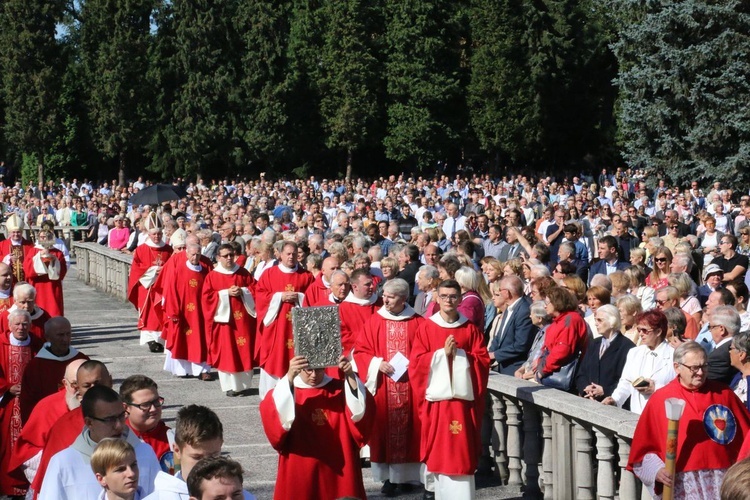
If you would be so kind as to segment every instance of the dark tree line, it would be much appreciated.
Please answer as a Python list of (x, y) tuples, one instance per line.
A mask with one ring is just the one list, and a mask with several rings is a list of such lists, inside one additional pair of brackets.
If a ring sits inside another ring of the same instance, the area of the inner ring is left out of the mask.
[[(308, 172), (363, 175), (413, 169), (431, 175), (438, 159), (452, 164), (472, 162), (477, 170), (526, 168), (547, 170), (586, 169), (621, 162), (621, 155), (633, 165), (678, 178), (671, 169), (693, 174), (713, 161), (729, 179), (747, 152), (747, 107), (734, 109), (732, 104), (748, 97), (747, 83), (717, 108), (708, 108), (737, 77), (746, 76), (747, 21), (738, 1), (651, 2), (576, 0), (277, 0), (3, 0), (0, 13), (1, 117), (0, 156), (31, 178), (43, 169), (51, 175), (129, 176), (251, 175), (260, 170), (301, 175)], [(654, 63), (669, 44), (678, 50), (688, 75), (667, 75)], [(698, 30), (690, 25), (712, 20), (734, 31), (720, 40), (721, 28)], [(702, 43), (701, 49), (690, 53), (683, 31)], [(710, 133), (721, 145), (699, 145), (699, 137)], [(670, 114), (653, 106), (682, 107), (682, 112)], [(709, 94), (703, 101), (692, 95), (702, 88)], [(703, 72), (717, 73), (708, 84)]]

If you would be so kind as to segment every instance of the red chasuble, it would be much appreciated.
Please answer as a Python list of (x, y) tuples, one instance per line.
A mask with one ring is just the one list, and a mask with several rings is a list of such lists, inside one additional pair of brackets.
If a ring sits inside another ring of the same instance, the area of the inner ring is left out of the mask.
[(167, 262), (182, 262), (169, 271), (170, 277), (166, 279), (163, 291), (165, 319), (161, 337), (165, 338), (165, 346), (170, 352), (173, 359), (186, 360), (197, 364), (206, 363), (208, 359), (207, 332), (202, 304), (204, 299), (203, 289), (205, 279), (209, 272), (209, 267), (201, 265), (201, 271), (195, 271), (187, 266), (187, 260), (181, 257), (185, 253), (178, 253)]
[[(373, 403), (372, 397), (366, 392), (366, 411), (362, 419), (356, 423), (352, 421), (352, 414), (345, 402), (344, 385), (349, 382), (342, 380), (331, 380), (322, 387), (312, 388), (294, 387), (295, 417), (290, 429), (286, 431), (282, 426), (273, 396), (275, 389), (269, 392), (260, 405), (262, 424), (270, 443), (279, 453), (279, 461), (274, 500), (311, 500), (334, 499), (345, 497), (366, 498), (359, 457), (360, 449), (368, 440), (373, 414), (370, 410)], [(284, 377), (279, 383), (289, 383)]]
[[(489, 357), (481, 331), (461, 315), (457, 327), (449, 328), (436, 324), (439, 313), (424, 321), (416, 333), (412, 346), (408, 371), (415, 397), (420, 403), (421, 431), (421, 460), (430, 472), (448, 475), (471, 475), (476, 471), (480, 447), (481, 422), (489, 370)], [(465, 351), (473, 393), (473, 401), (455, 398), (437, 401), (427, 401), (424, 396), (431, 381), (432, 360), (435, 353), (444, 349), (446, 339), (452, 333), (459, 349)]]
[(34, 457), (37, 453), (41, 452), (46, 442), (51, 428), (58, 419), (69, 411), (67, 404), (65, 390), (61, 390), (39, 401), (28, 420), (24, 425), (21, 434), (16, 443), (8, 470), (14, 470), (20, 468), (25, 462)]
[(351, 292), (339, 306), (339, 310), (341, 321), (341, 335), (343, 351), (344, 355), (349, 356), (355, 344), (359, 332), (375, 313), (382, 305), (382, 300), (373, 295), (372, 300), (362, 304), (360, 299), (355, 299)]
[(424, 320), (417, 313), (407, 319), (399, 320), (386, 319), (379, 311), (368, 321), (360, 332), (355, 347), (354, 354), (360, 377), (365, 383), (370, 393), (375, 388), (375, 403), (376, 413), (372, 433), (372, 438), (369, 442), (371, 461), (375, 463), (392, 464), (419, 462), (420, 436), (419, 405), (411, 390), (408, 371), (397, 381), (379, 371), (375, 371), (375, 366), (380, 364), (379, 358), (385, 361), (390, 361), (397, 352), (409, 357), (414, 336)]
[(12, 289), (7, 297), (0, 297), (0, 313), (7, 311), (14, 303), (12, 293)]
[(75, 440), (81, 433), (85, 425), (82, 413), (82, 409), (79, 407), (62, 415), (55, 423), (49, 431), (47, 440), (43, 448), (43, 452), (37, 473), (31, 486), (34, 491), (34, 499), (38, 496), (50, 461), (54, 455), (72, 445)]
[(44, 398), (55, 393), (63, 387), (62, 382), (68, 364), (72, 361), (78, 359), (89, 360), (88, 356), (72, 348), (67, 356), (59, 358), (51, 354), (45, 347), (30, 361), (24, 374), (22, 384), (23, 390), (20, 397), (21, 416), (24, 423), (28, 420), (35, 405)]
[(14, 282), (18, 282), (25, 281), (24, 270), (23, 266), (25, 254), (34, 246), (32, 242), (24, 238), (23, 237), (21, 245), (12, 245), (11, 240), (7, 239), (0, 242), (0, 260), (5, 260), (5, 257), (13, 251), (13, 247), (21, 247), (17, 251), (21, 252), (19, 258), (15, 264), (8, 263), (14, 276)]
[[(679, 425), (676, 461), (676, 473), (701, 470), (728, 468), (738, 460), (741, 448), (750, 428), (750, 415), (735, 394), (724, 384), (709, 380), (699, 389), (695, 391), (687, 390), (676, 378), (668, 384), (651, 395), (638, 421), (632, 444), (627, 468), (632, 471), (634, 464), (641, 463), (647, 453), (654, 453), (664, 462), (668, 421), (666, 417), (665, 400), (669, 398), (684, 399), (686, 403)], [(657, 494), (661, 491), (662, 485), (657, 482)]]
[(24, 371), (31, 360), (41, 346), (33, 337), (29, 336), (30, 343), (24, 346), (11, 345), (10, 334), (3, 334), (0, 338), (0, 392), (1, 396), (0, 405), (0, 494), (7, 495), (23, 495), (28, 485), (23, 474), (9, 474), (9, 466), (13, 448), (21, 433), (22, 427), (20, 400), (9, 391), (11, 387), (21, 383)]
[(139, 312), (138, 330), (161, 331), (162, 327), (161, 308), (161, 289), (157, 287), (155, 282), (150, 288), (144, 287), (139, 280), (143, 277), (147, 270), (153, 266), (164, 266), (172, 253), (172, 248), (166, 244), (159, 247), (151, 247), (148, 242), (138, 246), (133, 254), (128, 286), (128, 299), (136, 308)]
[[(29, 330), (30, 335), (32, 336), (39, 345), (38, 351), (45, 342), (44, 335), (44, 326), (51, 316), (44, 310), (37, 306), (35, 310), (31, 315), (32, 320)], [(9, 312), (15, 309), (17, 307), (15, 304), (7, 310), (0, 313), (0, 332), (9, 332), (9, 325), (8, 320)]]
[(279, 264), (266, 269), (262, 274), (256, 286), (256, 300), (258, 324), (261, 345), (260, 354), (260, 366), (270, 375), (278, 378), (282, 377), (288, 372), (289, 361), (294, 355), (294, 344), (293, 340), (291, 316), (292, 303), (281, 302), (274, 319), (267, 326), (264, 322), (275, 293), (290, 292), (304, 293), (313, 281), (313, 275), (298, 265), (295, 271), (287, 273), (282, 271)]
[(328, 298), (329, 294), (331, 293), (330, 288), (326, 287), (323, 281), (323, 274), (320, 273), (306, 290), (303, 304), (304, 307), (330, 305)]
[(170, 428), (161, 420), (156, 427), (148, 431), (141, 433), (133, 429), (128, 419), (126, 423), (132, 432), (142, 441), (149, 445), (153, 450), (158, 460), (163, 472), (174, 475), (174, 460), (172, 448), (170, 444), (168, 435)]
[(36, 247), (32, 247), (25, 252), (24, 261), (24, 271), (27, 282), (34, 286), (37, 293), (36, 300), (36, 304), (50, 314), (51, 317), (60, 316), (64, 316), (63, 287), (62, 281), (66, 275), (67, 267), (63, 253), (59, 250), (55, 248), (51, 248), (47, 251), (59, 262), (59, 275), (58, 279), (51, 279), (48, 273), (40, 274), (35, 268), (35, 258), (43, 249)]
[(206, 331), (209, 332), (209, 352), (208, 363), (217, 370), (228, 373), (238, 373), (252, 370), (257, 364), (259, 346), (256, 337), (256, 319), (248, 313), (241, 297), (228, 297), (230, 308), (226, 323), (214, 320), (220, 303), (219, 298), (219, 292), (235, 286), (248, 288), (250, 293), (254, 296), (255, 283), (251, 274), (245, 269), (235, 265), (235, 271), (229, 274), (216, 270), (211, 271), (205, 278), (203, 292), (203, 311)]

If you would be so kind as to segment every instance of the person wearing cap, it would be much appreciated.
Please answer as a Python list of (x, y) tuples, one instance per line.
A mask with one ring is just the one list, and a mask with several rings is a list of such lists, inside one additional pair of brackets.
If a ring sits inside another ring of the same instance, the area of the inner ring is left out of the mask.
[(6, 225), (8, 239), (0, 242), (0, 261), (10, 266), (16, 282), (26, 281), (23, 266), (25, 255), (33, 246), (32, 242), (23, 237), (24, 224), (20, 217), (14, 213), (7, 218)]
[(705, 283), (698, 288), (698, 298), (702, 308), (705, 308), (708, 299), (711, 293), (721, 288), (723, 282), (724, 272), (716, 263), (710, 263), (704, 270), (703, 277)]
[(107, 246), (114, 250), (122, 250), (127, 244), (130, 235), (130, 231), (124, 224), (123, 216), (117, 214), (114, 218), (114, 227), (109, 232)]
[(144, 222), (144, 228), (148, 233), (148, 238), (143, 245), (138, 246), (133, 254), (128, 286), (128, 300), (137, 308), (139, 315), (138, 328), (141, 332), (140, 343), (149, 345), (150, 352), (164, 352), (161, 337), (162, 324), (161, 289), (156, 284), (157, 279), (164, 265), (171, 256), (173, 252), (172, 248), (162, 240), (163, 234), (160, 220), (155, 213), (150, 213)]

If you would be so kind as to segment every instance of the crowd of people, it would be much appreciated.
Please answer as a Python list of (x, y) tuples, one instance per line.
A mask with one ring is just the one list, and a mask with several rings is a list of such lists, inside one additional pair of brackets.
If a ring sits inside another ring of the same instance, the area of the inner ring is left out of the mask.
[[(216, 381), (228, 398), (249, 396), (257, 385), (263, 428), (280, 459), (275, 498), (365, 498), (360, 457), (369, 458), (372, 476), (388, 498), (424, 488), (423, 498), (474, 498), (474, 474), (494, 474), (493, 447), (481, 430), (488, 417), (487, 379), (492, 370), (641, 414), (628, 465), (654, 497), (670, 486), (678, 498), (717, 498), (743, 476), (729, 469), (750, 454), (747, 377), (750, 373), (750, 314), (747, 310), (750, 244), (750, 197), (719, 185), (674, 187), (661, 180), (650, 187), (641, 171), (621, 169), (596, 176), (556, 179), (527, 176), (419, 177), (393, 176), (372, 181), (315, 179), (174, 182), (187, 196), (152, 206), (133, 205), (129, 198), (148, 186), (140, 179), (125, 186), (74, 180), (23, 188), (0, 186), (8, 238), (0, 244), (0, 325), (3, 329), (0, 473), (3, 494), (79, 499), (86, 487), (94, 498), (202, 498), (200, 492), (216, 487), (241, 497), (242, 471), (235, 462), (213, 458), (222, 450), (221, 424), (210, 409), (193, 405), (181, 409), (174, 431), (162, 423), (158, 387), (149, 378), (133, 374), (115, 393), (106, 367), (70, 346), (70, 323), (64, 319), (62, 284), (70, 259), (65, 239), (91, 241), (133, 256), (127, 296), (137, 310), (141, 343), (164, 357), (164, 369), (175, 376)], [(314, 367), (294, 349), (293, 307), (335, 306), (340, 318), (341, 355), (336, 366)], [(676, 470), (667, 469), (665, 401), (671, 397), (687, 401), (678, 436)]]

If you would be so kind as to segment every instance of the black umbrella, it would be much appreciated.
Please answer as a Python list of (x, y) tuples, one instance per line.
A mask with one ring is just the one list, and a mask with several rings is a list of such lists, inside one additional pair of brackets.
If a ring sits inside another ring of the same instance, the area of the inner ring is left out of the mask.
[(179, 186), (164, 184), (156, 184), (139, 191), (131, 197), (129, 201), (133, 206), (144, 205), (158, 205), (171, 200), (179, 200), (187, 195)]

